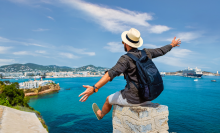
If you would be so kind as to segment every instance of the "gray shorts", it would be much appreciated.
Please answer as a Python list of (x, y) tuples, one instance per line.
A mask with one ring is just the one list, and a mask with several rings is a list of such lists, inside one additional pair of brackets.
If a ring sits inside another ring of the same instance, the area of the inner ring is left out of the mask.
[(132, 104), (128, 103), (126, 99), (123, 99), (123, 98), (120, 91), (119, 91), (115, 93), (110, 95), (109, 98), (109, 103), (112, 105), (117, 104), (117, 105), (132, 106), (142, 106), (147, 104), (151, 104), (151, 101), (147, 101), (143, 103), (139, 104)]

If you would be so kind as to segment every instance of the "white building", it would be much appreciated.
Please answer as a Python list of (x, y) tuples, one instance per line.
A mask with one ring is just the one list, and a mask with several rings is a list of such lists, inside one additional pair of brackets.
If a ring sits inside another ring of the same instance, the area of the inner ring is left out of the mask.
[(13, 72), (9, 73), (2, 73), (2, 76), (5, 77), (18, 77), (23, 76), (25, 75), (21, 72)]
[(73, 74), (73, 72), (54, 72), (54, 75), (53, 76), (63, 77), (68, 76), (72, 76)]
[(19, 88), (21, 89), (25, 89), (38, 88), (40, 86), (44, 86), (50, 83), (56, 83), (54, 81), (50, 80), (46, 80), (42, 81), (31, 81), (20, 83), (19, 84)]
[(89, 72), (90, 71), (80, 71), (82, 72), (77, 72), (78, 75), (83, 76), (87, 76)]
[(24, 76), (36, 76), (42, 74), (40, 72), (36, 72), (32, 71), (34, 72), (24, 72)]

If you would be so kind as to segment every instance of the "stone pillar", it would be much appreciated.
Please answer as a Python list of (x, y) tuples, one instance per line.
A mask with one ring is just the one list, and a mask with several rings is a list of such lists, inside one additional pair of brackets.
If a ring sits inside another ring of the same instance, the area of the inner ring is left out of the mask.
[(132, 106), (132, 107), (116, 105), (113, 106), (113, 112), (112, 116), (113, 120), (112, 119), (113, 127), (113, 133), (168, 133), (168, 128), (169, 130), (168, 123), (168, 117), (169, 113), (168, 110), (168, 106), (157, 104), (159, 103), (150, 103), (144, 106)]

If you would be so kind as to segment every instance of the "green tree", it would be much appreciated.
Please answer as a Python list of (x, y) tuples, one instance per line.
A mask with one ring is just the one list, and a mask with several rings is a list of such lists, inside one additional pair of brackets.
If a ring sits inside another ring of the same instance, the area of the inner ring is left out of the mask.
[(25, 107), (29, 107), (28, 103), (29, 99), (25, 97), (24, 91), (19, 89), (19, 84), (17, 82), (13, 83), (7, 85), (2, 82), (0, 82), (0, 105), (11, 106), (15, 106), (17, 105)]

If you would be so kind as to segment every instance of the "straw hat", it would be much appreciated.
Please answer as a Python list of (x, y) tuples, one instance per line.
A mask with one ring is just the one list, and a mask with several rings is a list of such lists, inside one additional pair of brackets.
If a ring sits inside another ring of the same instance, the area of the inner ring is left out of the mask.
[(121, 35), (122, 41), (128, 45), (134, 48), (137, 48), (142, 46), (143, 44), (143, 40), (140, 36), (140, 32), (136, 29), (134, 28), (132, 28), (128, 31), (124, 31)]

